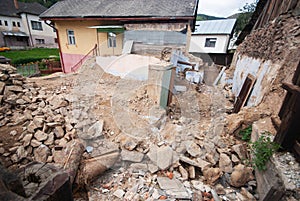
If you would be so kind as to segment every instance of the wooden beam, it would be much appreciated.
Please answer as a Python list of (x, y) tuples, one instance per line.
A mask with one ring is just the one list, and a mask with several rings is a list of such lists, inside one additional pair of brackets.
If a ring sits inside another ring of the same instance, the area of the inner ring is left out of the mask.
[(235, 104), (234, 107), (233, 113), (238, 113), (243, 106), (244, 106), (247, 101), (253, 87), (256, 80), (256, 79), (253, 75), (249, 74), (248, 74), (240, 91)]
[(284, 82), (283, 81), (282, 88), (283, 88), (291, 93), (300, 95), (300, 88), (299, 86)]

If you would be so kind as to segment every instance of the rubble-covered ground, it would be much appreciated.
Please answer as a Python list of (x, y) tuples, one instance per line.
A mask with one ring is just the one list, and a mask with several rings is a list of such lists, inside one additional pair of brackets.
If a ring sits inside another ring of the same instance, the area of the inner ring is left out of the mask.
[[(71, 169), (70, 173), (74, 186), (74, 192), (75, 200), (218, 200), (254, 200), (258, 199), (253, 171), (248, 161), (247, 144), (232, 134), (241, 124), (241, 118), (237, 117), (235, 121), (227, 122), (227, 113), (232, 107), (232, 96), (229, 88), (213, 87), (202, 85), (199, 88), (192, 84), (186, 83), (188, 91), (174, 94), (172, 104), (166, 111), (157, 106), (155, 102), (147, 93), (147, 82), (122, 79), (106, 73), (91, 59), (77, 74), (58, 74), (47, 77), (26, 79), (19, 75), (15, 74), (12, 68), (4, 73), (0, 73), (1, 114), (0, 119), (0, 143), (1, 163), (10, 169), (14, 170), (33, 161), (48, 163), (67, 170)], [(26, 183), (25, 188), (27, 197), (33, 194), (34, 189), (39, 188), (37, 183)], [(80, 156), (72, 164), (73, 154), (77, 149)], [(299, 170), (299, 164), (291, 162), (295, 170)], [(176, 78), (181, 83), (185, 83), (180, 78)]]

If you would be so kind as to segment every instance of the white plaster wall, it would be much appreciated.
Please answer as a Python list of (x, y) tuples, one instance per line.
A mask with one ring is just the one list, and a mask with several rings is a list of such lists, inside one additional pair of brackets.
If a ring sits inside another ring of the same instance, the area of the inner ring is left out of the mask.
[(97, 64), (103, 68), (105, 72), (109, 73), (116, 76), (120, 76), (122, 78), (138, 80), (147, 80), (148, 78), (148, 73), (149, 65), (166, 65), (166, 62), (164, 62), (157, 58), (149, 56), (145, 56), (132, 54), (126, 54), (116, 57), (117, 56), (106, 57), (96, 57), (96, 60)]
[[(0, 25), (0, 31), (20, 31), (24, 32), (25, 31), (24, 28), (24, 24), (23, 26), (21, 18), (16, 17), (0, 16), (0, 20), (2, 21), (2, 25)], [(18, 22), (20, 23), (20, 27), (13, 27), (12, 22), (15, 21), (17, 25), (17, 21)], [(4, 20), (8, 22), (8, 26), (5, 26)]]
[(270, 61), (266, 61), (236, 54), (232, 64), (230, 68), (235, 68), (233, 80), (233, 84), (232, 91), (237, 97), (248, 74), (252, 74), (256, 79), (253, 89), (250, 95), (249, 101), (245, 105), (251, 107), (253, 106), (257, 106), (262, 100), (265, 94), (270, 90), (271, 86), (277, 75), (278, 71), (280, 67), (280, 64), (275, 64)]
[[(189, 52), (198, 53), (226, 53), (229, 41), (229, 35), (192, 35), (191, 40), (189, 51)], [(217, 38), (216, 45), (215, 47), (205, 47), (205, 44), (206, 38)]]
[[(29, 35), (31, 34), (34, 45), (36, 46), (36, 40), (34, 39), (44, 39), (45, 41), (45, 46), (57, 46), (57, 45), (54, 40), (56, 38), (56, 34), (53, 30), (53, 28), (48, 25), (43, 21), (41, 21), (39, 17), (35, 15), (28, 14), (22, 13), (21, 15), (23, 24), (26, 25), (25, 28), (25, 32)], [(31, 20), (36, 21), (38, 21), (42, 23), (42, 26), (43, 30), (33, 30), (31, 26)], [(40, 46), (44, 46), (42, 45), (37, 45)]]

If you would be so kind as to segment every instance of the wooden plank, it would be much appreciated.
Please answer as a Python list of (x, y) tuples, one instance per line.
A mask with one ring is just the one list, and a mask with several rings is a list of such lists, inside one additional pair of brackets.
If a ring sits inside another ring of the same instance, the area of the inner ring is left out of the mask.
[(300, 96), (300, 87), (289, 83), (283, 82), (282, 87), (283, 88), (290, 92), (291, 93), (295, 94), (299, 94)]
[[(281, 147), (290, 151), (291, 151), (295, 143), (295, 141), (300, 139), (300, 126), (299, 122), (300, 116), (300, 96), (295, 94), (291, 96), (290, 100), (288, 100), (289, 106), (289, 107), (285, 112), (283, 117), (282, 118), (282, 122), (278, 132), (275, 137), (274, 141), (281, 145)], [(286, 104), (288, 103), (283, 103)]]
[(245, 104), (250, 94), (256, 80), (256, 79), (253, 75), (249, 74), (248, 75), (245, 80), (243, 85), (237, 98), (236, 103), (235, 103), (233, 112), (236, 113), (238, 113), (240, 110)]

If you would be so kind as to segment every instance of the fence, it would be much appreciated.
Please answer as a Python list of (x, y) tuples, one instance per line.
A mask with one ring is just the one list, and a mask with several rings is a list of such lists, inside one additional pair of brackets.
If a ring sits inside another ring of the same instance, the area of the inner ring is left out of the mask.
[(17, 68), (17, 72), (22, 75), (28, 77), (32, 77), (32, 76), (40, 74), (40, 72), (38, 64), (25, 64), (23, 65), (18, 65)]

